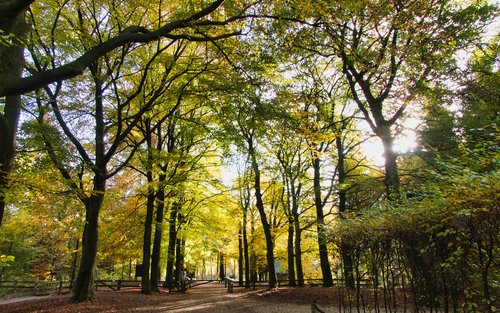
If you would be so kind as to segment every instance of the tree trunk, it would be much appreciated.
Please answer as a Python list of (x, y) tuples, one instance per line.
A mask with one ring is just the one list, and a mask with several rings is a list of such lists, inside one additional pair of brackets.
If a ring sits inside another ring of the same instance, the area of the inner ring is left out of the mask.
[(300, 219), (298, 199), (301, 190), (301, 186), (300, 182), (298, 188), (295, 188), (295, 184), (293, 180), (291, 181), (292, 199), (292, 210), (293, 224), (295, 232), (294, 245), (295, 251), (294, 252), (296, 270), (297, 282), (298, 287), (304, 287), (304, 277), (302, 263), (301, 238), (302, 229), (300, 227)]
[[(14, 157), (16, 136), (21, 110), (21, 98), (19, 95), (5, 96), (4, 113), (0, 112), (0, 210), (0, 228), (3, 221), (6, 204), (6, 193), (9, 187), (9, 177)], [(0, 19), (0, 33), (7, 35), (11, 34), (16, 38), (12, 40), (12, 45), (8, 45), (0, 44), (0, 77), (17, 79), (22, 77), (22, 73), (24, 66), (24, 47), (22, 43), (29, 28), (25, 20), (26, 10), (24, 9), (10, 17)]]
[(70, 288), (72, 288), (73, 287), (76, 274), (76, 270), (78, 262), (78, 253), (80, 241), (80, 238), (77, 238), (72, 258), (71, 272), (70, 277)]
[(184, 247), (185, 241), (181, 238), (177, 238), (176, 241), (176, 246), (175, 267), (175, 277), (177, 281), (177, 282), (181, 283), (182, 277), (182, 273), (184, 269)]
[(151, 171), (148, 171), (147, 175), (148, 185), (148, 189), (146, 210), (146, 216), (144, 230), (143, 247), (142, 270), (141, 276), (142, 280), (141, 288), (141, 292), (145, 294), (150, 294), (151, 292), (150, 276), (149, 276), (151, 265), (151, 246), (152, 228), (152, 224), (154, 209), (154, 203), (155, 199), (153, 183), (153, 175)]
[(81, 302), (91, 300), (93, 300), (94, 265), (97, 253), (98, 233), (98, 225), (99, 213), (103, 202), (105, 190), (105, 176), (102, 174), (95, 174), (94, 181), (94, 190), (92, 194), (85, 203), (86, 211), (86, 225), (84, 231), (82, 249), (82, 253), (79, 270), (73, 290), (72, 301), (75, 302)]
[(251, 218), (250, 221), (251, 240), (250, 245), (251, 245), (251, 249), (249, 254), (250, 262), (250, 279), (253, 284), (255, 289), (255, 281), (256, 283), (258, 278), (257, 267), (257, 256), (255, 252), (255, 246), (254, 242), (255, 238), (255, 223), (253, 218)]
[(156, 197), (157, 202), (156, 219), (154, 239), (152, 255), (151, 260), (151, 278), (150, 283), (152, 292), (159, 292), (159, 270), (161, 250), (162, 232), (163, 219), (164, 211), (165, 191), (163, 185), (164, 180), (165, 182), (166, 175), (162, 174), (159, 178), (160, 188)]
[(329, 262), (327, 246), (326, 241), (326, 231), (325, 227), (323, 209), (324, 205), (321, 196), (321, 187), (320, 164), (320, 160), (317, 156), (313, 160), (314, 176), (313, 180), (314, 186), (315, 201), (315, 205), (317, 217), (317, 223), (318, 243), (320, 260), (321, 270), (322, 270), (323, 284), (324, 287), (329, 287), (333, 286), (333, 279)]
[(298, 287), (304, 287), (304, 276), (302, 264), (301, 253), (301, 235), (302, 231), (300, 227), (300, 223), (299, 221), (298, 214), (294, 214), (295, 236), (295, 260), (297, 275), (297, 283)]
[[(105, 128), (103, 104), (103, 83), (97, 75), (94, 77), (95, 89), (94, 93), (95, 109), (95, 164), (93, 170), (94, 177), (92, 194), (85, 199), (86, 215), (86, 224), (84, 228), (84, 233), (82, 245), (82, 254), (79, 272), (73, 291), (72, 301), (77, 302), (81, 302), (89, 300), (93, 300), (93, 271), (97, 253), (98, 235), (98, 223), (100, 210), (103, 202), (106, 188), (107, 170), (107, 162), (105, 158)], [(95, 74), (95, 70), (91, 71)]]
[(225, 269), (225, 257), (224, 252), (220, 251), (219, 252), (219, 278), (221, 281), (224, 280), (225, 276), (226, 276)]
[(289, 214), (288, 219), (288, 227), (287, 250), (288, 273), (289, 286), (294, 287), (296, 287), (295, 272), (294, 248), (294, 223), (293, 216)]
[[(345, 213), (347, 210), (347, 203), (346, 205), (347, 193), (344, 186), (347, 179), (347, 174), (345, 170), (345, 158), (344, 147), (341, 136), (336, 136), (336, 145), (338, 157), (337, 172), (338, 176), (339, 188), (338, 197), (340, 218), (343, 219), (345, 218)], [(355, 282), (353, 265), (352, 256), (352, 247), (348, 244), (342, 240), (340, 250), (342, 260), (343, 264), (344, 277), (344, 281), (347, 287), (353, 289), (355, 288)]]
[(385, 176), (384, 183), (386, 188), (387, 196), (389, 200), (395, 200), (399, 199), (400, 193), (400, 184), (398, 172), (397, 159), (397, 153), (393, 151), (393, 145), (394, 139), (390, 132), (390, 127), (379, 127), (379, 130), (377, 134), (381, 140), (383, 144), (384, 149), (385, 167)]
[(244, 269), (243, 256), (243, 231), (240, 227), (240, 229), (238, 233), (238, 284), (240, 287), (243, 286)]
[(245, 288), (250, 288), (250, 281), (251, 283), (250, 274), (250, 263), (249, 250), (249, 246), (247, 232), (247, 211), (245, 210), (243, 218), (243, 224), (242, 228), (243, 242), (244, 257), (245, 269)]
[(172, 288), (174, 280), (174, 274), (173, 270), (174, 268), (175, 254), (175, 250), (177, 235), (176, 223), (177, 219), (177, 215), (179, 208), (179, 204), (176, 200), (173, 204), (170, 211), (169, 228), (169, 242), (167, 255), (166, 276), (165, 283), (167, 288)]
[(252, 159), (252, 165), (254, 173), (255, 191), (256, 202), (256, 206), (259, 212), (265, 236), (266, 244), (266, 253), (267, 265), (269, 273), (269, 288), (275, 288), (277, 283), (276, 278), (276, 274), (274, 266), (274, 244), (273, 240), (270, 226), (267, 218), (262, 197), (261, 189), (260, 170), (256, 159), (255, 152), (252, 145), (251, 140), (249, 143), (249, 152)]

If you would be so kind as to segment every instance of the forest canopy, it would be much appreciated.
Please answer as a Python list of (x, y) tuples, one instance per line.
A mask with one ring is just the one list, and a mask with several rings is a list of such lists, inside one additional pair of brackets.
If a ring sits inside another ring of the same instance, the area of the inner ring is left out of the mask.
[(302, 288), (309, 279), (319, 279), (324, 288), (339, 284), (355, 290), (367, 285), (384, 290), (384, 299), (395, 297), (398, 288), (411, 290), (414, 308), (426, 307), (494, 312), (498, 306), (500, 201), (499, 168), (499, 19), (497, 2), (433, 0), (395, 1), (219, 0), (214, 1), (0, 0), (0, 280), (51, 280), (55, 275), (71, 284), (73, 302), (92, 300), (96, 272), (100, 279), (139, 279), (145, 295), (176, 285), (184, 273), (202, 280), (232, 277), (248, 289), (255, 281), (265, 281), (273, 289), (281, 282)]

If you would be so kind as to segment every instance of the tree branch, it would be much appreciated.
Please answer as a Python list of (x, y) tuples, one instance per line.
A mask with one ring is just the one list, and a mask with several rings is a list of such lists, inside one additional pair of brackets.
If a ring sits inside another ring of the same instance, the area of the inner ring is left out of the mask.
[[(185, 19), (180, 20), (168, 23), (154, 31), (148, 31), (146, 28), (138, 26), (130, 26), (116, 36), (92, 48), (73, 61), (56, 68), (38, 73), (27, 77), (17, 79), (7, 78), (0, 78), (0, 97), (11, 95), (18, 95), (30, 92), (42, 87), (48, 84), (72, 78), (82, 74), (84, 70), (99, 58), (109, 52), (124, 45), (134, 43), (148, 43), (163, 37), (178, 39), (172, 32), (179, 29), (200, 26), (228, 24), (230, 20), (221, 21), (198, 20), (208, 15), (218, 8), (224, 0), (216, 0), (209, 6)], [(20, 3), (32, 3), (28, 0), (19, 0)], [(0, 16), (4, 15), (1, 5), (0, 7)], [(218, 36), (217, 38), (225, 38), (229, 36)], [(207, 38), (206, 42), (215, 38)], [(196, 40), (197, 38), (193, 37), (188, 39)], [(7, 8), (7, 4), (2, 5)], [(235, 36), (235, 33), (230, 34)]]
[(35, 0), (13, 0), (9, 1), (4, 1), (0, 2), (0, 19), (10, 19), (14, 16), (17, 16), (20, 12), (29, 7)]

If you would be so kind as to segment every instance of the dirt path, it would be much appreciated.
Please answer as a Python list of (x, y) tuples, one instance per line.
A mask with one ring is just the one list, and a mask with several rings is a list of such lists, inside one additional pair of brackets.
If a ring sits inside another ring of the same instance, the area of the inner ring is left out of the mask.
[(327, 313), (335, 313), (339, 312), (337, 304), (338, 297), (332, 288), (310, 287), (297, 289), (291, 288), (280, 288), (270, 291), (266, 289), (249, 290), (234, 287), (234, 293), (228, 293), (223, 284), (211, 283), (191, 288), (185, 293), (163, 291), (159, 294), (149, 295), (141, 294), (139, 289), (124, 289), (120, 291), (112, 291), (108, 289), (100, 288), (95, 294), (95, 301), (82, 303), (69, 303), (70, 295), (65, 295), (19, 299), (0, 302), (0, 312), (5, 313), (73, 313), (94, 312), (119, 313), (123, 312), (172, 313), (188, 312), (195, 313), (237, 313), (241, 312), (250, 313), (311, 313), (311, 303), (317, 299), (321, 308)]

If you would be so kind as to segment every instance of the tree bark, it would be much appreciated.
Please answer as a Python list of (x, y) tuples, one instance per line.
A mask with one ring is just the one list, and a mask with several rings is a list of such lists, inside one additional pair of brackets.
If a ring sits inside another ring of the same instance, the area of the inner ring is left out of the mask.
[(313, 182), (314, 186), (315, 204), (317, 219), (316, 226), (317, 224), (318, 242), (319, 254), (323, 280), (323, 287), (329, 287), (333, 286), (333, 279), (329, 262), (327, 246), (326, 241), (326, 231), (325, 226), (323, 209), (324, 205), (321, 196), (321, 185), (320, 164), (320, 160), (317, 156), (313, 160), (314, 175)]
[(288, 219), (288, 227), (287, 250), (287, 256), (288, 270), (288, 274), (289, 286), (294, 287), (296, 287), (295, 271), (294, 246), (294, 223), (293, 216), (289, 214)]
[(385, 162), (384, 166), (385, 170), (385, 174), (384, 183), (386, 188), (386, 192), (389, 200), (395, 200), (399, 199), (400, 193), (400, 182), (398, 173), (397, 158), (397, 154), (393, 150), (394, 137), (392, 135), (389, 127), (379, 127), (377, 133), (383, 144), (384, 150), (384, 154)]
[(297, 276), (297, 283), (298, 287), (304, 287), (304, 276), (302, 262), (301, 240), (301, 236), (302, 230), (300, 227), (299, 215), (298, 212), (294, 211), (294, 216), (295, 238), (295, 260)]
[(151, 171), (148, 171), (147, 174), (148, 185), (148, 189), (146, 209), (146, 217), (144, 227), (143, 247), (142, 270), (141, 277), (142, 281), (141, 288), (141, 292), (145, 294), (150, 294), (151, 292), (150, 276), (149, 275), (151, 267), (151, 247), (152, 227), (152, 223), (154, 211), (154, 203), (155, 199), (153, 183), (153, 175)]
[(225, 255), (223, 251), (219, 251), (219, 278), (222, 282), (224, 280), (226, 276), (225, 269)]
[(80, 238), (77, 238), (72, 258), (71, 268), (70, 281), (70, 288), (72, 288), (73, 287), (76, 274), (76, 272), (78, 261), (78, 253), (80, 242)]
[(243, 256), (243, 232), (242, 228), (240, 228), (238, 234), (238, 284), (240, 287), (243, 286), (244, 269)]
[[(13, 8), (10, 16), (0, 13), (0, 34), (15, 36), (9, 45), (0, 44), (0, 77), (10, 80), (21, 79), (24, 66), (24, 47), (22, 43), (29, 28), (25, 20), (26, 10), (24, 6), (15, 9)], [(0, 212), (0, 227), (2, 226), (6, 205), (6, 193), (9, 187), (9, 176), (14, 158), (16, 136), (21, 110), (21, 99), (20, 95), (14, 94), (5, 97), (4, 112), (0, 112)]]
[[(343, 219), (345, 218), (345, 214), (347, 210), (347, 205), (346, 201), (347, 197), (347, 192), (344, 186), (347, 179), (347, 174), (345, 168), (345, 155), (343, 142), (341, 137), (337, 135), (336, 140), (336, 144), (338, 159), (337, 169), (339, 186), (338, 198), (339, 204), (339, 208), (340, 218)], [(355, 288), (355, 282), (353, 265), (352, 254), (352, 247), (342, 239), (340, 251), (343, 264), (344, 280), (347, 287), (353, 289)]]
[(165, 281), (166, 287), (171, 288), (173, 287), (174, 278), (174, 274), (173, 270), (174, 268), (175, 254), (175, 248), (177, 236), (177, 229), (176, 224), (177, 218), (177, 214), (180, 208), (179, 205), (180, 205), (176, 200), (172, 206), (170, 211), (169, 226), (169, 242), (167, 252), (166, 278)]
[[(79, 272), (73, 292), (72, 301), (77, 302), (81, 302), (89, 300), (93, 300), (93, 273), (95, 261), (97, 253), (98, 233), (98, 223), (100, 210), (103, 202), (106, 189), (107, 171), (107, 161), (105, 157), (105, 127), (103, 103), (103, 81), (98, 77), (94, 76), (95, 89), (94, 93), (95, 109), (95, 163), (93, 166), (93, 187), (91, 195), (84, 201), (86, 209), (86, 224), (84, 228), (84, 233), (82, 245), (82, 254)], [(97, 64), (92, 73), (96, 74)]]
[(159, 267), (160, 263), (161, 247), (163, 228), (163, 222), (165, 195), (164, 182), (167, 176), (163, 173), (159, 177), (160, 188), (159, 189), (156, 198), (157, 203), (155, 228), (153, 248), (151, 259), (151, 276), (150, 283), (152, 292), (159, 292)]
[(86, 211), (86, 223), (84, 232), (80, 265), (76, 281), (73, 288), (73, 294), (71, 298), (73, 302), (81, 302), (91, 300), (93, 300), (94, 266), (97, 253), (98, 231), (98, 225), (99, 213), (103, 202), (105, 190), (105, 184), (106, 180), (104, 174), (96, 174), (94, 178), (94, 186), (93, 193), (85, 203)]
[(242, 230), (243, 240), (244, 259), (245, 267), (245, 288), (250, 288), (250, 284), (251, 280), (250, 275), (250, 267), (249, 246), (247, 232), (247, 212), (246, 210), (244, 211), (243, 222)]
[(261, 186), (260, 170), (257, 162), (254, 148), (250, 138), (248, 143), (250, 156), (252, 160), (252, 166), (254, 173), (254, 185), (256, 201), (256, 206), (259, 212), (260, 217), (264, 232), (266, 241), (266, 253), (267, 265), (269, 273), (269, 288), (275, 288), (277, 284), (276, 278), (276, 274), (274, 266), (274, 242), (272, 237), (271, 228), (268, 221), (266, 214), (262, 197)]
[(300, 185), (296, 188), (293, 178), (290, 183), (292, 194), (292, 208), (293, 224), (295, 232), (294, 245), (295, 250), (294, 252), (296, 271), (297, 280), (297, 284), (300, 288), (304, 286), (304, 278), (302, 262), (301, 238), (302, 230), (300, 226), (300, 219), (298, 198), (301, 192), (301, 183), (298, 184)]
[(185, 291), (182, 282), (183, 277), (182, 277), (184, 269), (184, 253), (185, 243), (184, 239), (180, 238), (176, 238), (176, 247), (175, 268), (175, 276), (180, 285), (181, 289), (181, 291)]

